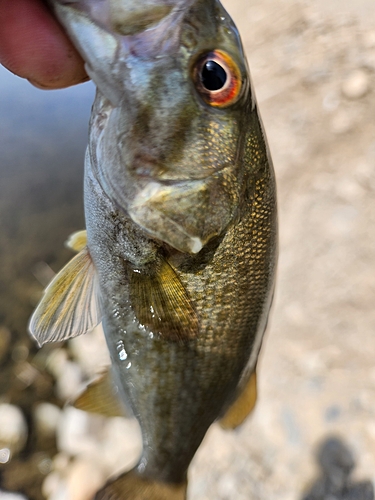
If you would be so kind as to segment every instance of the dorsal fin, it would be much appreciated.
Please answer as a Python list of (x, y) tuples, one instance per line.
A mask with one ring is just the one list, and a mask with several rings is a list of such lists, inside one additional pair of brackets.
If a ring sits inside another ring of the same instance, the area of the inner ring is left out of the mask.
[(43, 296), (30, 321), (29, 328), (31, 334), (36, 340), (40, 346), (47, 342), (62, 341), (83, 334), (92, 329), (100, 323), (101, 317), (99, 298), (99, 292), (96, 272), (87, 247), (85, 247), (58, 273), (46, 289)]
[(151, 332), (168, 340), (177, 341), (184, 341), (196, 337), (198, 333), (198, 319), (188, 294), (176, 273), (169, 263), (164, 259), (160, 259), (153, 271), (149, 272), (139, 269), (131, 269), (130, 274), (130, 281), (131, 303), (137, 318), (142, 325), (148, 327)]

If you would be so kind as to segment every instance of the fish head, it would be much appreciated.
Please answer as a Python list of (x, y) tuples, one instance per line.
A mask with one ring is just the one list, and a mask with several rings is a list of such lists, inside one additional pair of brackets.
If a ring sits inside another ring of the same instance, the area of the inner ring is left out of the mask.
[(221, 235), (237, 216), (244, 184), (243, 153), (249, 119), (253, 106), (248, 68), (236, 27), (218, 0), (54, 0), (55, 7), (85, 60), (88, 72), (98, 87), (99, 94), (91, 122), (90, 156), (94, 172), (105, 193), (148, 234), (182, 252), (197, 253), (211, 238)]

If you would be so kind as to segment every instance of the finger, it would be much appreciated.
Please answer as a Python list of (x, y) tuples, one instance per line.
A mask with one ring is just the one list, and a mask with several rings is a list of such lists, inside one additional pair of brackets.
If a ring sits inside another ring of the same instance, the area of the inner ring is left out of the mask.
[(87, 80), (83, 61), (64, 32), (62, 27), (58, 23), (41, 0), (0, 0), (0, 62), (12, 72), (27, 79), (32, 83), (41, 88), (63, 88)]

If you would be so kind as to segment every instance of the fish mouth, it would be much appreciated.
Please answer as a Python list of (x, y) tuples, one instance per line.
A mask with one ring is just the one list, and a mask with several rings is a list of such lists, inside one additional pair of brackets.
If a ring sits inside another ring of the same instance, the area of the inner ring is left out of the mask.
[(138, 180), (156, 182), (167, 185), (177, 184), (182, 182), (206, 180), (226, 169), (233, 169), (234, 165), (223, 164), (219, 166), (203, 165), (199, 169), (194, 165), (190, 167), (177, 165), (172, 168), (168, 167), (153, 156), (147, 153), (137, 153), (134, 157), (132, 163), (126, 167), (127, 171)]
[(100, 27), (114, 34), (126, 37), (138, 34), (155, 27), (164, 19), (170, 15), (172, 11), (177, 12), (185, 11), (189, 4), (195, 0), (141, 0), (102, 0), (98, 1), (82, 0), (50, 0), (51, 3), (68, 9), (72, 12), (79, 14), (83, 14)]

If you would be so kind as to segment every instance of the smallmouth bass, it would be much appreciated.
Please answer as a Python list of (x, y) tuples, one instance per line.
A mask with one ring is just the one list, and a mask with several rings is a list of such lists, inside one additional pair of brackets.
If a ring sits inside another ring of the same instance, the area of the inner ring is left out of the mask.
[[(182, 500), (186, 497), (187, 469), (209, 426), (217, 419), (228, 429), (240, 424), (256, 403), (256, 364), (272, 298), (277, 255), (277, 228), (275, 178), (240, 39), (236, 27), (218, 0), (53, 0), (54, 10), (86, 61), (87, 71), (98, 88), (91, 116), (89, 144), (85, 164), (85, 212), (87, 233), (73, 236), (70, 246), (79, 252), (51, 282), (30, 322), (30, 331), (39, 344), (66, 339), (85, 333), (102, 321), (117, 386), (127, 411), (137, 418), (142, 432), (143, 452), (136, 468), (106, 485), (95, 497), (104, 500)], [(81, 408), (96, 406), (104, 412), (97, 384), (80, 401)], [(98, 403), (87, 403), (88, 395)]]

